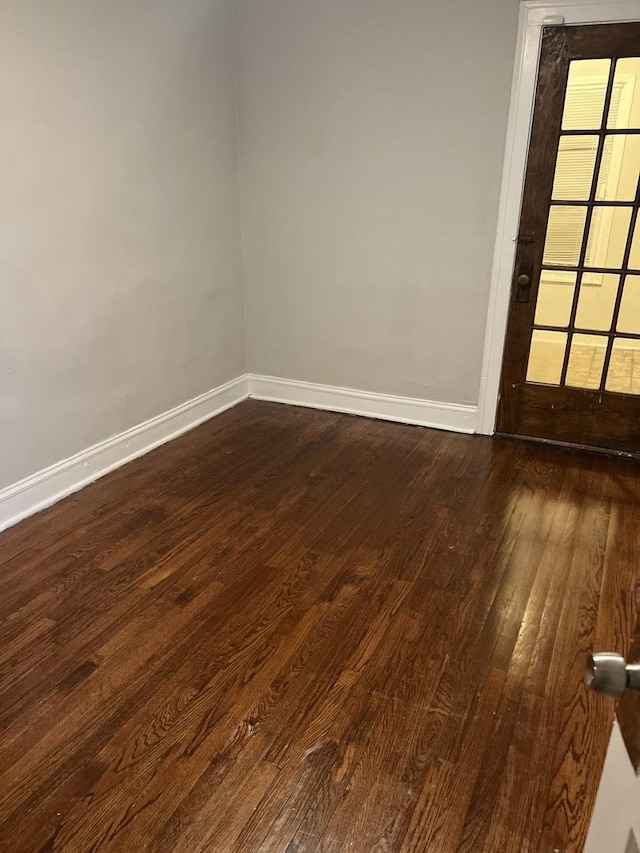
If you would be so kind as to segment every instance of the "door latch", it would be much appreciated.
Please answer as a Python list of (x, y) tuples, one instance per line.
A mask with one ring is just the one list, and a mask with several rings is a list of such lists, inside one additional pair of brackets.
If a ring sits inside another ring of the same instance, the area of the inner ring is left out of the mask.
[(519, 268), (518, 274), (516, 282), (517, 287), (516, 292), (516, 303), (529, 303), (533, 277), (533, 264), (521, 264)]

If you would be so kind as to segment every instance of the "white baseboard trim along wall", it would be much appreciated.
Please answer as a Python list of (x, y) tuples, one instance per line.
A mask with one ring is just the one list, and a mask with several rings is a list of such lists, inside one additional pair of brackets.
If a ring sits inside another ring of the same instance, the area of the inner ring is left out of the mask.
[(164, 444), (234, 406), (248, 397), (249, 387), (247, 375), (236, 379), (109, 439), (0, 491), (0, 532), (35, 513), (78, 491), (114, 470)]
[(345, 413), (469, 434), (476, 432), (477, 407), (464, 405), (429, 401), (414, 398), (402, 397), (265, 376), (249, 375), (250, 397), (257, 399)]
[(477, 407), (421, 400), (258, 375), (245, 375), (67, 459), (0, 491), (0, 532), (9, 527), (89, 485), (114, 470), (183, 434), (250, 397), (256, 399), (356, 415), (471, 434), (476, 430)]

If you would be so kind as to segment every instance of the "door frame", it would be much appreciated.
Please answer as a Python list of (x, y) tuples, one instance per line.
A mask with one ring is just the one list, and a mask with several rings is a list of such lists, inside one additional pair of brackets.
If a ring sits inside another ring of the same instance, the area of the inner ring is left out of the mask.
[(504, 347), (506, 335), (515, 255), (535, 97), (543, 26), (563, 24), (620, 23), (640, 20), (640, 0), (565, 0), (558, 2), (543, 0), (521, 0), (504, 160), (490, 290), (479, 396), (477, 430), (479, 434), (493, 435), (495, 430)]

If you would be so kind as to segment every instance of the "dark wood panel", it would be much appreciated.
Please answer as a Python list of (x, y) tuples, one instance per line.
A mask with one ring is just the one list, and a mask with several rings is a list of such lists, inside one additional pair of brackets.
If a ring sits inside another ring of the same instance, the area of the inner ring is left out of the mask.
[[(636, 772), (640, 774), (640, 693), (633, 691), (627, 691), (618, 704), (617, 715), (622, 735), (631, 760)], [(636, 622), (632, 640), (627, 657), (628, 663), (640, 662), (640, 615)], [(635, 565), (640, 565), (640, 544), (637, 536), (632, 535), (627, 546), (630, 550), (625, 556), (627, 561), (635, 561)], [(635, 603), (636, 609), (640, 614), (640, 573), (639, 571), (636, 584)]]
[(594, 647), (627, 651), (636, 623), (636, 519), (640, 504), (637, 463), (524, 443), (471, 437), (249, 401), (0, 536), (0, 850), (342, 851), (577, 850), (584, 840), (605, 754), (614, 706), (608, 700), (587, 693), (582, 679), (586, 656)]
[[(640, 694), (632, 691), (627, 691), (620, 701), (617, 710), (617, 716), (623, 738), (629, 754), (630, 759), (638, 774), (640, 774)], [(633, 662), (640, 662), (640, 641), (635, 641), (631, 648), (629, 660)]]
[[(527, 437), (577, 444), (582, 446), (640, 456), (640, 397), (635, 397), (609, 394), (595, 395), (591, 392), (564, 388), (556, 388), (523, 383), (512, 389), (509, 405), (517, 409), (519, 435)], [(625, 417), (620, 417), (623, 409)]]

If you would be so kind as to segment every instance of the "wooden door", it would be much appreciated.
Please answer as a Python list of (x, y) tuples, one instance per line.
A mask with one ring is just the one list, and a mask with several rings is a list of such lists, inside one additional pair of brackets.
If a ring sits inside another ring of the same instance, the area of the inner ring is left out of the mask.
[(640, 23), (544, 28), (538, 82), (524, 191), (498, 411), (499, 433), (634, 453), (640, 453), (640, 183)]
[[(640, 691), (636, 689), (627, 689), (620, 698), (606, 761), (584, 853), (640, 853)], [(640, 662), (640, 622), (638, 622), (633, 643), (628, 660)], [(638, 678), (635, 682), (638, 688)]]

